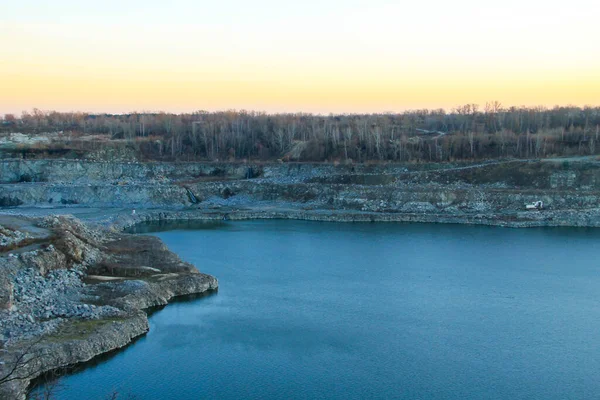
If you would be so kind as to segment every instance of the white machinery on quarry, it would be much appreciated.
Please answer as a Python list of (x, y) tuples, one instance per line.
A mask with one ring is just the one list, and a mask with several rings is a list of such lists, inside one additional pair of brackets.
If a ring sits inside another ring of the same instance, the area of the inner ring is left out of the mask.
[(529, 204), (526, 205), (526, 209), (529, 210), (542, 210), (543, 208), (543, 201), (536, 201), (536, 202)]

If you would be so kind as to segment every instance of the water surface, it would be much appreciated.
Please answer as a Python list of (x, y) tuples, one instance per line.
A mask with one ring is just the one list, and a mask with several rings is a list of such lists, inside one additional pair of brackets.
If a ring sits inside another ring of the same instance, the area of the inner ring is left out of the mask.
[(341, 399), (532, 399), (597, 398), (600, 394), (600, 266), (597, 256), (600, 231), (587, 229), (513, 229), (450, 225), (402, 224), (344, 224), (288, 221), (250, 221), (197, 226), (157, 233), (175, 253), (220, 280), (218, 294), (192, 301), (175, 303), (152, 315), (149, 334), (109, 360), (65, 378), (59, 399), (102, 399), (113, 389), (140, 399), (318, 399), (322, 398)]

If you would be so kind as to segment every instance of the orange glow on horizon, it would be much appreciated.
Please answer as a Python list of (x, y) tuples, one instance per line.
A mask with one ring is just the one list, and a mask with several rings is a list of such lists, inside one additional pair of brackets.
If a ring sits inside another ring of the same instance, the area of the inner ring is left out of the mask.
[[(0, 58), (0, 114), (16, 113), (36, 107), (46, 110), (120, 113), (145, 110), (175, 112), (203, 110), (243, 109), (272, 112), (350, 113), (393, 112), (422, 108), (450, 110), (460, 104), (499, 101), (506, 106), (600, 105), (600, 27), (594, 19), (596, 3), (586, 0), (574, 0), (580, 7), (555, 7), (537, 0), (521, 2), (510, 0), (489, 10), (473, 0), (460, 0), (455, 4), (400, 6), (379, 0), (368, 6), (344, 2), (306, 0), (315, 7), (297, 10), (293, 15), (276, 1), (260, 0), (262, 8), (231, 0), (225, 5), (199, 5), (188, 0), (173, 0), (182, 7), (166, 10), (157, 3), (124, 4), (109, 0), (107, 6), (119, 7), (120, 13), (103, 15), (111, 10), (66, 0), (47, 8), (40, 2), (41, 11), (17, 4), (3, 5), (7, 10), (0, 17)], [(247, 18), (237, 18), (228, 11), (233, 4), (246, 12)], [(420, 20), (409, 16), (428, 13), (427, 30)], [(194, 10), (208, 16), (201, 21), (188, 17)], [(568, 14), (587, 6), (588, 13)], [(521, 13), (511, 11), (518, 5)], [(164, 13), (174, 13), (166, 20)]]

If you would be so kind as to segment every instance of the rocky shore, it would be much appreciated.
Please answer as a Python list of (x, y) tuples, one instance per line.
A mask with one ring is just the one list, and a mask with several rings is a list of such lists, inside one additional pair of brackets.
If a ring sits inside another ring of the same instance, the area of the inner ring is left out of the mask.
[[(30, 380), (44, 372), (89, 360), (95, 356), (121, 347), (148, 331), (147, 308), (167, 304), (172, 297), (215, 290), (218, 282), (172, 254), (157, 238), (124, 234), (124, 230), (140, 223), (170, 221), (218, 221), (256, 219), (294, 219), (343, 222), (412, 222), (480, 224), (519, 228), (545, 226), (600, 227), (600, 161), (590, 160), (504, 160), (480, 163), (340, 165), (327, 164), (189, 163), (140, 163), (69, 160), (0, 160), (0, 398), (24, 398)], [(525, 211), (525, 204), (539, 200), (545, 203), (542, 211)]]
[(192, 265), (181, 260), (154, 237), (128, 235), (109, 229), (93, 228), (72, 217), (23, 218), (0, 216), (0, 224), (6, 238), (0, 248), (0, 398), (13, 399), (24, 399), (30, 381), (45, 372), (87, 361), (98, 355), (124, 346), (149, 330), (145, 308), (167, 304), (172, 297), (202, 293), (217, 289), (218, 283), (214, 277), (201, 273)]
[(517, 228), (540, 227), (600, 227), (600, 209), (584, 210), (570, 210), (539, 212), (496, 213), (449, 214), (439, 213), (406, 213), (372, 212), (333, 210), (305, 210), (272, 208), (266, 209), (250, 209), (223, 208), (215, 210), (153, 210), (143, 211), (133, 216), (124, 213), (102, 221), (124, 229), (130, 228), (138, 224), (152, 223), (165, 221), (223, 221), (273, 219), (284, 219), (329, 222), (394, 222), (484, 225)]

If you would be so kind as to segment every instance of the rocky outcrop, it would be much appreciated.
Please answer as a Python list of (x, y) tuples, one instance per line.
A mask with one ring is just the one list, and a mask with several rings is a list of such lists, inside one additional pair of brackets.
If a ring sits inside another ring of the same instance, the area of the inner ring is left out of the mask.
[[(504, 222), (518, 219), (523, 223), (528, 217), (522, 214), (527, 203), (542, 200), (545, 206), (545, 220), (560, 225), (569, 225), (573, 212), (592, 213), (598, 209), (600, 200), (600, 162), (588, 160), (584, 162), (507, 160), (475, 164), (402, 164), (355, 165), (311, 164), (141, 163), (112, 163), (73, 161), (20, 160), (3, 162), (4, 181), (9, 183), (0, 184), (0, 197), (20, 207), (76, 207), (125, 208), (140, 210), (159, 208), (173, 212), (190, 209), (207, 211), (220, 207), (241, 211), (293, 210), (297, 216), (302, 211), (336, 211), (354, 215), (358, 213), (381, 213), (380, 219), (417, 220), (489, 221), (494, 224), (497, 217)], [(28, 171), (44, 182), (19, 181), (18, 176)], [(579, 226), (584, 219), (579, 218), (571, 224)]]
[(23, 160), (19, 159), (7, 160), (0, 160), (0, 183), (32, 183), (47, 182), (75, 184), (82, 183), (82, 184), (105, 183), (124, 184), (137, 182), (152, 183), (160, 183), (187, 180), (225, 177), (241, 179), (247, 177), (249, 173), (255, 176), (261, 173), (259, 165), (249, 165), (238, 163), (192, 163), (178, 162), (170, 163), (150, 162), (146, 163), (130, 162), (71, 160)]
[[(123, 346), (148, 330), (147, 315), (142, 310), (150, 307), (167, 304), (173, 297), (207, 292), (218, 288), (216, 279), (200, 272), (192, 265), (181, 260), (166, 248), (158, 238), (124, 234), (109, 230), (92, 228), (71, 217), (51, 217), (22, 223), (21, 229), (30, 229), (38, 240), (35, 244), (14, 248), (0, 255), (0, 392), (0, 398), (23, 398), (30, 380), (44, 372), (88, 360), (97, 355)], [(3, 383), (3, 379), (15, 365), (19, 366), (12, 376), (19, 378)], [(39, 229), (45, 230), (46, 236), (40, 236)]]
[(26, 232), (23, 232), (0, 225), (0, 250), (4, 250), (19, 246), (22, 242), (32, 237)]
[(0, 386), (0, 398), (7, 399), (25, 399), (30, 380), (35, 378), (45, 371), (58, 370), (80, 363), (89, 361), (99, 355), (124, 347), (141, 335), (145, 334), (149, 329), (146, 313), (140, 311), (121, 318), (106, 318), (98, 320), (88, 321), (78, 320), (60, 325), (50, 334), (45, 335), (41, 341), (27, 341), (9, 348), (2, 353), (2, 358), (5, 363), (0, 371), (1, 374), (7, 370), (6, 366), (10, 366), (24, 355), (23, 360), (17, 370), (18, 375), (26, 378), (6, 382)]

